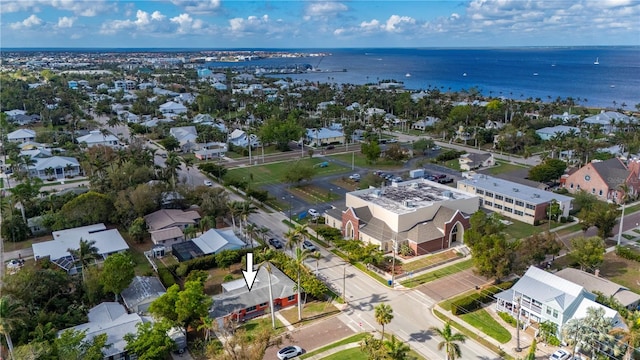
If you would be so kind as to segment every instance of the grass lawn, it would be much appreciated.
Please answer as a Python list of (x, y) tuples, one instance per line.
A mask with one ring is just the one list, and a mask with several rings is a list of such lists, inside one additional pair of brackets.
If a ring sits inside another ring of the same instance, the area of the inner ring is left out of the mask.
[(352, 154), (340, 154), (332, 155), (328, 156), (344, 162), (349, 164), (353, 163), (356, 167), (369, 168), (377, 168), (390, 170), (402, 168), (402, 163), (400, 162), (383, 159), (381, 159), (376, 162), (372, 164), (368, 163), (366, 158), (361, 153), (356, 153), (354, 157)]
[[(256, 186), (278, 183), (280, 183), (283, 175), (287, 170), (291, 166), (292, 162), (280, 162), (248, 167), (230, 169), (224, 178), (230, 178), (243, 179)], [(323, 168), (315, 167), (316, 171), (315, 175), (320, 176), (350, 172), (350, 169), (334, 163), (330, 163), (328, 167)], [(313, 166), (325, 161), (319, 158), (295, 160)]]
[(605, 254), (604, 262), (600, 268), (600, 276), (601, 276), (626, 287), (635, 292), (640, 294), (640, 285), (638, 281), (640, 278), (640, 267), (637, 262), (619, 257), (613, 252)]
[[(264, 328), (268, 328), (271, 329), (272, 325), (270, 315), (267, 314), (267, 316), (249, 320), (240, 326), (240, 328), (244, 328), (249, 334), (257, 332)], [(274, 336), (276, 336), (288, 330), (287, 329), (282, 322), (281, 322), (276, 317), (276, 328), (274, 331)]]
[(366, 333), (360, 333), (353, 335), (323, 347), (307, 353), (303, 354), (299, 359), (305, 359), (339, 346), (355, 342), (359, 342), (365, 337)]
[(523, 166), (509, 163), (500, 161), (496, 161), (496, 166), (487, 169), (482, 172), (486, 172), (485, 171), (490, 175), (496, 175), (505, 173), (510, 172), (516, 170), (520, 170), (525, 167)]
[(640, 234), (640, 229), (634, 229), (633, 231), (639, 234)]
[(5, 240), (3, 246), (4, 252), (8, 252), (18, 250), (24, 249), (31, 248), (32, 244), (47, 241), (53, 240), (52, 235), (46, 235), (38, 237), (30, 238), (24, 241), (18, 242), (12, 242)]
[(337, 193), (328, 191), (327, 189), (324, 189), (314, 185), (306, 184), (301, 186), (295, 187), (291, 187), (288, 191), (293, 194), (297, 197), (303, 199), (309, 203), (322, 203), (337, 200), (341, 197)]
[(459, 160), (457, 159), (453, 159), (455, 160), (450, 160), (443, 163), (437, 163), (439, 164), (456, 171), (462, 171), (460, 167)]
[(512, 219), (507, 219), (513, 223), (506, 226), (504, 230), (507, 236), (515, 239), (519, 239), (528, 237), (536, 233), (539, 233), (547, 230), (547, 225), (543, 224), (538, 226), (534, 226), (529, 224)]
[(359, 346), (354, 348), (344, 350), (326, 357), (322, 360), (368, 360), (367, 354), (363, 353)]
[(439, 269), (401, 282), (402, 285), (408, 287), (414, 287), (458, 272), (471, 268), (473, 265), (472, 259), (470, 259), (445, 267)]
[(622, 234), (623, 237), (628, 240), (631, 240), (635, 238), (635, 236), (627, 234)]
[(581, 225), (578, 223), (573, 225), (572, 225), (558, 231), (557, 232), (558, 236), (561, 236), (573, 233), (579, 231), (583, 230), (582, 229)]
[(412, 261), (403, 263), (402, 270), (406, 272), (413, 271), (426, 268), (446, 261), (454, 259), (459, 257), (458, 253), (452, 250), (430, 255), (428, 255), (417, 260)]
[(290, 323), (296, 327), (304, 325), (317, 319), (339, 313), (339, 310), (332, 304), (328, 302), (313, 301), (305, 304), (302, 310), (302, 321), (298, 322), (298, 312), (297, 305), (280, 311), (280, 314)]
[(625, 208), (625, 214), (632, 214), (632, 213), (640, 211), (640, 204), (637, 205), (629, 206)]
[(231, 270), (224, 268), (215, 268), (207, 270), (209, 277), (205, 283), (204, 288), (205, 293), (209, 295), (215, 295), (221, 293), (222, 290), (221, 285), (224, 281), (225, 277), (230, 274), (234, 280), (237, 279), (242, 278), (242, 264), (238, 263), (231, 266)]
[(497, 322), (486, 310), (482, 309), (470, 313), (459, 316), (468, 323), (479, 330), (503, 344), (507, 342), (511, 339), (511, 333)]

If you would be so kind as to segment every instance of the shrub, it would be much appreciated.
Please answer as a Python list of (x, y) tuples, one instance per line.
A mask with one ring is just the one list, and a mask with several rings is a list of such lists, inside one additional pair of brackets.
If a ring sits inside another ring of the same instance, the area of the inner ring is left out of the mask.
[(616, 246), (616, 250), (615, 251), (617, 256), (630, 260), (638, 262), (640, 262), (640, 254), (626, 247), (620, 246)]
[(498, 315), (506, 322), (511, 325), (515, 327), (517, 326), (517, 321), (514, 317), (509, 314), (505, 312), (498, 312)]
[(546, 340), (548, 340), (547, 343), (552, 346), (560, 346), (561, 342), (556, 336), (551, 336)]
[(556, 193), (559, 194), (567, 194), (570, 192), (565, 188), (560, 188), (553, 191)]
[(172, 273), (166, 268), (159, 268), (158, 271), (159, 276), (162, 283), (165, 287), (166, 288), (168, 288), (174, 284), (175, 284), (175, 279)]
[(448, 150), (436, 156), (436, 161), (441, 162), (457, 159), (459, 156), (465, 153), (464, 151)]
[(506, 282), (492, 286), (480, 292), (475, 292), (466, 297), (461, 298), (451, 303), (451, 310), (453, 315), (459, 315), (468, 313), (480, 309), (483, 305), (492, 301), (495, 294), (509, 288), (513, 285), (513, 282)]
[(400, 255), (405, 256), (413, 256), (414, 254), (414, 252), (412, 248), (411, 248), (406, 244), (402, 244), (399, 250)]
[(564, 216), (562, 216), (559, 218), (560, 222), (561, 223), (565, 223), (567, 222), (567, 218)]
[(269, 195), (268, 191), (264, 190), (249, 189), (247, 192), (247, 196), (251, 197), (259, 201), (260, 202), (264, 202), (268, 201)]

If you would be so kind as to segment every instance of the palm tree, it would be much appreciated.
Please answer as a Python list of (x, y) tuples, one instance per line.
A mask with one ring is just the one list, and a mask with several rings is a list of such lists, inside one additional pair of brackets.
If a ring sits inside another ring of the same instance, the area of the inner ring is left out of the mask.
[(197, 233), (198, 229), (195, 225), (188, 225), (184, 230), (184, 234), (186, 239), (189, 240), (194, 238)]
[(99, 249), (93, 245), (95, 245), (95, 240), (85, 240), (80, 237), (79, 248), (77, 249), (66, 249), (81, 266), (83, 281), (85, 280), (85, 270), (88, 264), (93, 260), (93, 261), (99, 258)]
[(381, 303), (375, 307), (375, 318), (377, 323), (382, 326), (382, 339), (384, 340), (385, 325), (390, 323), (394, 316), (391, 306), (387, 304)]
[(208, 343), (212, 333), (215, 329), (216, 325), (216, 319), (215, 319), (208, 316), (204, 317), (201, 317), (200, 320), (201, 324), (197, 327), (197, 330), (204, 330), (205, 342), (206, 343)]
[[(64, 171), (66, 175), (67, 174), (72, 171), (74, 167), (73, 166), (71, 163), (67, 163), (64, 168), (63, 171)], [(65, 176), (67, 175), (63, 176), (63, 177), (67, 177)]]
[(636, 348), (640, 346), (640, 311), (634, 311), (630, 316), (628, 320), (628, 330), (621, 328), (617, 327), (611, 330), (609, 333), (617, 338), (619, 342), (623, 343), (626, 347), (626, 351), (623, 360), (631, 360)]
[(301, 271), (308, 271), (304, 263), (304, 262), (310, 254), (308, 250), (304, 250), (300, 248), (296, 248), (294, 259), (294, 265), (296, 270), (297, 276), (297, 286), (296, 284), (297, 292), (298, 314), (299, 321), (302, 321), (301, 292)]
[(442, 329), (436, 327), (432, 327), (431, 330), (444, 339), (438, 345), (438, 350), (445, 348), (446, 355), (447, 360), (454, 360), (457, 358), (461, 357), (461, 352), (459, 342), (464, 343), (468, 337), (466, 335), (459, 333), (453, 333), (451, 326), (451, 322), (447, 321)]
[(275, 331), (276, 328), (275, 315), (275, 310), (273, 304), (272, 279), (271, 280), (272, 274), (272, 269), (271, 264), (269, 260), (273, 257), (273, 251), (267, 247), (263, 253), (264, 261), (258, 265), (258, 269), (263, 265), (268, 273), (269, 295), (269, 308), (271, 315), (272, 327)]
[(228, 207), (232, 222), (233, 229), (235, 232), (236, 228), (236, 216), (239, 216), (240, 212), (240, 206), (241, 202), (239, 201), (232, 201), (227, 203), (227, 207)]
[(170, 151), (167, 156), (165, 163), (166, 177), (171, 179), (172, 183), (172, 187), (175, 191), (177, 172), (181, 165), (181, 161), (179, 156), (174, 151)]
[(52, 167), (48, 167), (44, 169), (45, 176), (47, 176), (47, 178), (52, 178), (52, 177), (55, 173), (55, 169)]
[(316, 266), (315, 273), (317, 277), (319, 273), (318, 266), (319, 268), (319, 261), (322, 257), (321, 253), (318, 251), (317, 251), (310, 254), (309, 257), (315, 260), (316, 260)]
[(408, 359), (408, 355), (410, 350), (409, 346), (395, 337), (395, 335), (392, 335), (391, 339), (383, 343), (387, 353), (388, 358), (391, 360), (403, 360)]
[(30, 156), (28, 155), (23, 155), (20, 160), (22, 165), (24, 165), (26, 173), (27, 178), (30, 178), (30, 172), (29, 168), (33, 166), (38, 162)]
[[(253, 249), (253, 242), (251, 238), (249, 238), (247, 232), (246, 234), (246, 229), (248, 225), (248, 217), (252, 214), (257, 213), (257, 208), (249, 201), (245, 201), (240, 203), (239, 215), (240, 215), (242, 222), (244, 222), (244, 226), (245, 232), (244, 234), (246, 239), (250, 239), (249, 240)], [(242, 230), (242, 224), (241, 226), (241, 232)]]
[(3, 296), (0, 300), (0, 332), (5, 338), (9, 352), (9, 358), (13, 358), (13, 344), (11, 338), (11, 332), (24, 323), (24, 319), (27, 315), (26, 309), (18, 302), (9, 296)]
[(245, 229), (247, 236), (247, 237), (251, 243), (252, 248), (253, 246), (253, 239), (256, 234), (257, 236), (258, 229), (257, 225), (256, 225), (252, 223), (247, 223)]

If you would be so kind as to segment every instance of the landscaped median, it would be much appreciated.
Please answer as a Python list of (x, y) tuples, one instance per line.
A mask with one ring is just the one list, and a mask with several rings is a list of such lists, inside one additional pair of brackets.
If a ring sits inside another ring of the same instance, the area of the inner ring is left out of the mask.
[(469, 259), (429, 272), (419, 276), (413, 277), (401, 282), (401, 285), (411, 288), (421, 285), (428, 282), (436, 280), (443, 277), (451, 275), (455, 273), (463, 271), (473, 267), (472, 259)]

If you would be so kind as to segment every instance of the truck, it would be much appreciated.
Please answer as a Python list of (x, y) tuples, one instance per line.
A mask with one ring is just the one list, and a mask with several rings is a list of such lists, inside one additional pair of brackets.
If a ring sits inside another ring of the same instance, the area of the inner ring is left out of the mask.
[(425, 173), (424, 169), (413, 169), (415, 170), (410, 170), (409, 175), (410, 178), (414, 179), (423, 177), (425, 174)]

